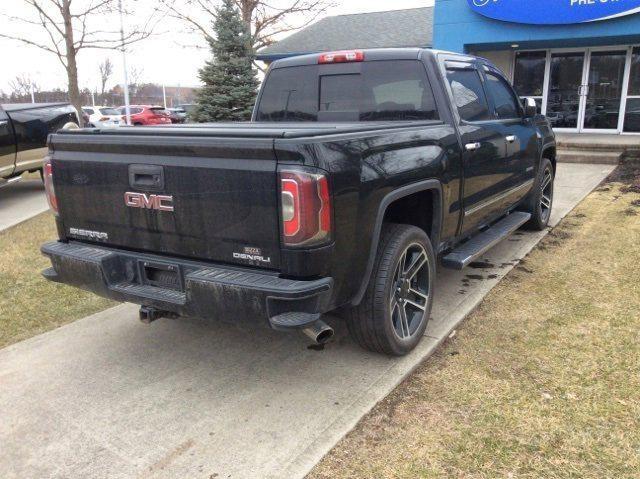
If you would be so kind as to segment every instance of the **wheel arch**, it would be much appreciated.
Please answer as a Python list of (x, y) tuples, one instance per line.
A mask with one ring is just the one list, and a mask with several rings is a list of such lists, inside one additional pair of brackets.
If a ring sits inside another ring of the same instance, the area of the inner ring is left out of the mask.
[(548, 145), (543, 148), (541, 154), (540, 161), (545, 158), (549, 159), (551, 162), (554, 170), (554, 174), (557, 170), (556, 169), (557, 164), (556, 155), (556, 146), (552, 144)]
[(436, 179), (429, 179), (401, 187), (388, 193), (379, 204), (375, 220), (374, 230), (367, 261), (366, 269), (359, 290), (351, 302), (352, 307), (360, 304), (365, 293), (372, 274), (378, 247), (383, 224), (387, 213), (394, 203), (425, 192), (431, 192), (432, 198), (431, 204), (432, 208), (430, 229), (427, 233), (435, 251), (437, 251), (442, 225), (442, 206), (443, 202), (442, 193), (442, 186), (440, 181)]

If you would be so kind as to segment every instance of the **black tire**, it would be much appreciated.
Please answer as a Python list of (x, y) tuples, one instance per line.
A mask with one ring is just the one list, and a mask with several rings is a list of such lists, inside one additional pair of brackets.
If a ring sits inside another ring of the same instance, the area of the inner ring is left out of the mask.
[[(423, 335), (430, 317), (433, 300), (433, 288), (435, 277), (436, 260), (432, 245), (424, 231), (414, 226), (397, 224), (384, 224), (372, 273), (365, 295), (360, 304), (345, 311), (346, 320), (351, 337), (363, 348), (380, 353), (397, 356), (405, 355), (417, 346)], [(403, 280), (398, 277), (400, 262), (416, 266), (422, 259), (422, 252), (427, 261), (410, 280), (406, 274)], [(416, 293), (421, 292), (422, 296)]]
[(532, 217), (524, 226), (525, 229), (539, 231), (544, 230), (548, 225), (553, 204), (553, 195), (555, 172), (551, 161), (543, 157), (533, 189), (526, 201), (522, 210), (526, 212), (531, 213)]
[(44, 170), (45, 169), (41, 168), (37, 171), (39, 171), (40, 177), (42, 182), (44, 183)]

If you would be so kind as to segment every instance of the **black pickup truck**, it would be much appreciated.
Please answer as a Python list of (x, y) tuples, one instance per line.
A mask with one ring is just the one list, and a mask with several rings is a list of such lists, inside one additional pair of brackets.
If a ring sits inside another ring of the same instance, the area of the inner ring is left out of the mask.
[(421, 49), (382, 49), (308, 55), (274, 62), (261, 89), (251, 123), (68, 131), (51, 136), (45, 181), (57, 223), (59, 240), (42, 246), (53, 265), (43, 273), (46, 278), (79, 287), (113, 299), (141, 304), (140, 318), (148, 322), (160, 317), (188, 316), (254, 322), (280, 330), (301, 329), (321, 343), (333, 334), (320, 315), (338, 309), (355, 340), (367, 349), (402, 356), (417, 345), (430, 318), (437, 264), (459, 270), (521, 226), (543, 230), (549, 219), (553, 197), (556, 143), (547, 119), (537, 114), (532, 99), (522, 103), (500, 71), (481, 58)]
[(75, 109), (67, 103), (41, 103), (37, 104), (12, 104), (0, 105), (0, 186), (12, 180), (17, 178), (25, 172), (41, 170), (43, 166), (43, 160), (47, 153), (47, 138), (49, 134), (61, 129), (78, 128), (79, 123)]

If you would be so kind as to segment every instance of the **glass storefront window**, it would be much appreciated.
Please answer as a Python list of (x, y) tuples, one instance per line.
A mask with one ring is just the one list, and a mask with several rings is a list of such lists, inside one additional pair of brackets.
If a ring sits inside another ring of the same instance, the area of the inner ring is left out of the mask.
[(586, 99), (583, 128), (604, 129), (617, 130), (622, 96), (622, 90), (627, 51), (604, 51), (602, 52), (591, 52), (588, 82), (588, 91)]
[(628, 96), (640, 96), (640, 46), (633, 49), (629, 82)]
[(624, 131), (629, 132), (640, 133), (640, 98), (630, 98), (627, 100), (626, 109), (624, 123)]
[(546, 56), (546, 51), (534, 51), (532, 52), (517, 52), (516, 57), (514, 75), (514, 87), (519, 96), (523, 96), (542, 97), (543, 93)]
[(633, 48), (631, 63), (629, 83), (628, 96), (625, 113), (623, 131), (625, 132), (640, 133), (640, 47)]
[(579, 115), (580, 95), (579, 91), (582, 81), (585, 52), (573, 52), (571, 53), (554, 53), (551, 58), (549, 87), (546, 116), (554, 128), (577, 128)]

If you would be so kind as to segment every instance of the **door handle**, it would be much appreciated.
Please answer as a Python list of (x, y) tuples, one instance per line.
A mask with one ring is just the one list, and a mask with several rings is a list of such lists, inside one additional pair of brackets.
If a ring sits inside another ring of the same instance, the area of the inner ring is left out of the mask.
[(474, 151), (480, 149), (481, 145), (479, 142), (474, 142), (476, 143), (469, 143), (465, 145), (465, 149), (468, 151)]
[(129, 167), (129, 183), (132, 188), (141, 189), (147, 191), (163, 191), (165, 184), (164, 171), (162, 166), (141, 164), (131, 164)]
[(507, 142), (511, 143), (515, 142), (516, 138), (516, 136), (514, 135), (509, 135), (505, 137), (505, 138)]

